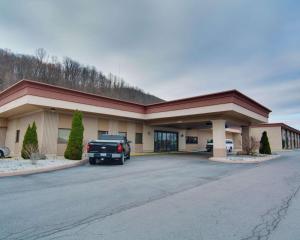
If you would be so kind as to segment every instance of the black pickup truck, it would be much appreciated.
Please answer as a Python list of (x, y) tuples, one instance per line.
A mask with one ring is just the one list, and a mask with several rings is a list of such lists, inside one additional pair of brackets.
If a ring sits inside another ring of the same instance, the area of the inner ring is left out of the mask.
[(87, 147), (87, 151), (89, 159), (89, 163), (94, 166), (97, 162), (112, 161), (116, 162), (122, 165), (124, 164), (125, 160), (130, 159), (130, 147), (129, 142), (126, 137), (119, 135), (102, 135), (100, 139), (98, 140), (94, 140), (89, 142)]

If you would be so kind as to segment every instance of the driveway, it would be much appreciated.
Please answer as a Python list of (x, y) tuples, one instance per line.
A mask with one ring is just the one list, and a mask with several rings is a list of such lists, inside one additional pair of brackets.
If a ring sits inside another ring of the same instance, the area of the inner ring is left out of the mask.
[[(285, 226), (282, 222), (295, 219), (297, 215), (288, 219), (288, 210), (292, 203), (297, 210), (297, 190), (300, 185), (300, 152), (285, 153), (281, 158), (257, 165), (240, 164), (227, 164), (208, 161), (206, 156), (195, 154), (177, 154), (137, 157), (133, 158), (123, 166), (116, 165), (84, 166), (55, 172), (19, 177), (4, 178), (0, 180), (0, 239), (162, 239), (269, 239), (260, 237), (264, 234), (268, 237), (285, 232), (284, 228), (280, 233), (278, 226)], [(279, 223), (270, 230), (274, 221)], [(281, 210), (278, 218), (275, 214)], [(288, 232), (297, 233), (296, 229), (292, 231)]]

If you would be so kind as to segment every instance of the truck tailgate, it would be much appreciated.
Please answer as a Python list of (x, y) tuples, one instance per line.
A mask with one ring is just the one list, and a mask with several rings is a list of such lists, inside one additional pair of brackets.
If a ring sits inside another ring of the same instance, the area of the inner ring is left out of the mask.
[(116, 153), (117, 151), (117, 147), (118, 143), (114, 143), (108, 142), (109, 143), (102, 142), (100, 143), (93, 142), (89, 143), (90, 147), (89, 148), (89, 152), (92, 153)]

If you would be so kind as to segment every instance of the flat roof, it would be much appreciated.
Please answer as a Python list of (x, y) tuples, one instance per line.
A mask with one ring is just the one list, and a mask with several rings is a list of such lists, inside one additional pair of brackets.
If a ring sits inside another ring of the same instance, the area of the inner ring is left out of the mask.
[(0, 107), (8, 103), (18, 99), (24, 96), (33, 96), (56, 100), (60, 100), (70, 102), (89, 105), (97, 107), (101, 107), (141, 114), (154, 114), (173, 111), (205, 107), (228, 104), (232, 103), (266, 118), (267, 118), (271, 110), (236, 90), (232, 90), (186, 98), (145, 105), (129, 101), (126, 101), (76, 90), (31, 80), (23, 79), (6, 89), (0, 93)]

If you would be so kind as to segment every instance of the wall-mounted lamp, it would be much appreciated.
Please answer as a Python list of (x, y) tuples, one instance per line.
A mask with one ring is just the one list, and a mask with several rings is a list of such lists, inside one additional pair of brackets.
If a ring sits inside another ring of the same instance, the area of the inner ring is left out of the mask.
[(179, 135), (183, 138), (184, 136), (184, 134)]
[(152, 132), (148, 131), (148, 135), (151, 135), (151, 133)]

